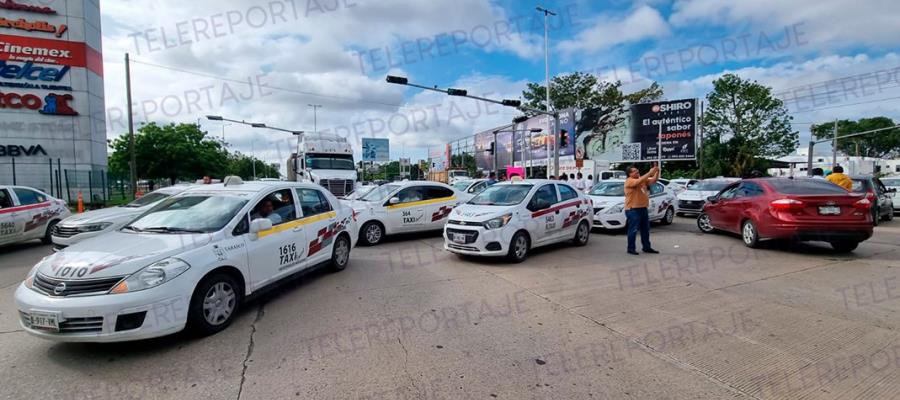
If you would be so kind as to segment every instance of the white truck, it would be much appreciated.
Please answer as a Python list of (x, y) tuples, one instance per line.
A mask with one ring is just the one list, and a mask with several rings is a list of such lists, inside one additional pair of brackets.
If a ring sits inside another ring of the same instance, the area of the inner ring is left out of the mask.
[(305, 133), (300, 136), (298, 143), (297, 153), (292, 155), (288, 163), (290, 167), (288, 173), (289, 180), (301, 182), (309, 182), (319, 184), (338, 197), (347, 195), (354, 190), (357, 180), (357, 173), (351, 145), (345, 138), (333, 134), (319, 133)]

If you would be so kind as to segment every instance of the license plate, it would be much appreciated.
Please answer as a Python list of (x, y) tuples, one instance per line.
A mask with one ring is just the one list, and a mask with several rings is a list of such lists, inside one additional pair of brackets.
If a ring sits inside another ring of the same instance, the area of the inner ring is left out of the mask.
[(30, 313), (31, 328), (38, 329), (54, 331), (59, 331), (59, 320), (58, 315), (54, 314), (46, 313)]
[(453, 242), (460, 243), (465, 243), (466, 241), (466, 236), (465, 234), (453, 233), (451, 237)]
[(840, 215), (841, 212), (840, 207), (836, 206), (820, 206), (819, 209), (819, 214), (824, 215)]

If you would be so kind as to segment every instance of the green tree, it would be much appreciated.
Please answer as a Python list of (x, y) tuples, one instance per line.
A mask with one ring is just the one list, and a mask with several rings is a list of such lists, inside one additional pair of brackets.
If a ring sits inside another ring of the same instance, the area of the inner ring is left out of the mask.
[(276, 178), (280, 177), (280, 172), (275, 164), (267, 164), (261, 160), (243, 154), (239, 152), (228, 154), (228, 166), (226, 175), (236, 175), (246, 180), (252, 179), (254, 175), (254, 162), (256, 177), (259, 178), (265, 177), (272, 178)]
[[(663, 89), (655, 82), (647, 88), (631, 93), (623, 93), (621, 89), (622, 85), (621, 81), (611, 82), (598, 80), (594, 75), (579, 72), (557, 76), (551, 79), (550, 92), (552, 105), (557, 109), (575, 108), (579, 109), (594, 108), (605, 108), (610, 109), (657, 100), (663, 96)], [(545, 86), (540, 83), (528, 83), (526, 88), (523, 92), (523, 97), (526, 101), (525, 105), (532, 108), (546, 110), (545, 103)]]
[[(228, 156), (220, 141), (208, 138), (196, 124), (174, 124), (160, 125), (150, 123), (140, 127), (135, 134), (135, 154), (137, 165), (136, 173), (139, 178), (160, 179), (168, 179), (172, 185), (180, 179), (192, 181), (205, 175), (218, 176), (228, 170)], [(129, 174), (130, 156), (129, 135), (122, 135), (112, 141), (113, 152), (109, 158), (110, 171)]]
[(734, 74), (727, 74), (713, 81), (714, 90), (707, 96), (708, 106), (702, 122), (705, 136), (702, 153), (702, 176), (728, 175), (733, 176), (746, 176), (755, 169), (764, 168), (765, 163), (764, 158), (775, 158), (789, 154), (798, 146), (798, 132), (792, 130), (790, 117), (783, 101), (773, 96), (771, 88), (762, 85), (754, 81), (744, 80)]
[[(848, 155), (882, 158), (891, 158), (900, 156), (900, 129), (891, 129), (845, 139), (840, 138), (845, 135), (883, 128), (889, 128), (897, 125), (893, 120), (887, 117), (876, 117), (872, 118), (863, 118), (856, 121), (846, 120), (839, 120), (837, 125), (838, 137), (838, 150)], [(834, 122), (824, 122), (811, 126), (811, 132), (816, 139), (831, 139), (834, 134)]]

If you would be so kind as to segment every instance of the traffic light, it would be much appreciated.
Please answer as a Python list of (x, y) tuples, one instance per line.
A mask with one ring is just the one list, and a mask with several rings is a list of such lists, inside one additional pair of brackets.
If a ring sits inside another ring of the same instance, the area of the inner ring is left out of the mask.
[(495, 146), (494, 142), (491, 142), (489, 146), (488, 150), (487, 150), (490, 155), (494, 155), (495, 151)]
[(467, 96), (467, 90), (451, 88), (447, 88), (447, 94), (453, 96)]
[(561, 130), (559, 136), (560, 149), (561, 148), (566, 148), (568, 145), (568, 139), (569, 141), (568, 132), (565, 130)]

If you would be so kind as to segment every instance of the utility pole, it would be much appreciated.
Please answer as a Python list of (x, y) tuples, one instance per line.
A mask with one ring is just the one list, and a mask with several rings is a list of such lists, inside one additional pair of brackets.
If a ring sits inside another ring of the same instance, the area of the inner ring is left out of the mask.
[(130, 64), (129, 53), (125, 53), (125, 64), (126, 86), (126, 95), (128, 106), (128, 123), (130, 147), (131, 158), (130, 167), (130, 175), (133, 197), (135, 197), (137, 191), (136, 168), (136, 156), (135, 139), (133, 121), (132, 100), (131, 91), (130, 68)]
[[(536, 10), (544, 14), (544, 35), (545, 42), (544, 46), (545, 54), (545, 85), (546, 107), (546, 112), (551, 112), (550, 87), (549, 54), (549, 34), (548, 15), (556, 16), (557, 14), (547, 9), (537, 6)], [(556, 135), (558, 135), (551, 122), (549, 117), (547, 121), (549, 138), (553, 141), (552, 149), (554, 153), (554, 174), (559, 175), (559, 150)], [(548, 176), (550, 173), (549, 164), (547, 170)], [(559, 122), (557, 117), (554, 122)]]
[(308, 106), (313, 108), (314, 114), (314, 128), (313, 132), (317, 133), (317, 109), (322, 107), (322, 105), (316, 104), (308, 104)]
[(838, 129), (837, 131), (838, 125), (838, 120), (836, 119), (835, 118), (833, 132), (832, 151), (833, 155), (832, 160), (832, 167), (833, 169), (836, 164), (837, 166), (837, 147)]
[(699, 142), (695, 151), (697, 155), (697, 167), (700, 174), (699, 178), (703, 178), (702, 169), (702, 163), (703, 155), (702, 150), (704, 146), (703, 143), (703, 128), (704, 106), (704, 101), (700, 101), (700, 115), (699, 122), (697, 126), (699, 133)]

